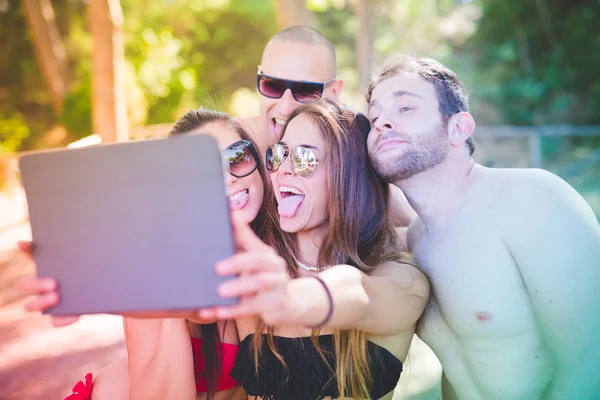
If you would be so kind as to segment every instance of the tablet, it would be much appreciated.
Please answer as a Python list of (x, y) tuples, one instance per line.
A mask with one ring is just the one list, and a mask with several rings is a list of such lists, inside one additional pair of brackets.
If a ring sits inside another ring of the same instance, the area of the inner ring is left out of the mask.
[(195, 309), (210, 306), (235, 304), (237, 299), (221, 299), (216, 292), (218, 284), (231, 278), (216, 275), (215, 263), (232, 255), (234, 247), (221, 155), (214, 138), (209, 135), (184, 135), (175, 137), (101, 145), (83, 148), (40, 152), (23, 156), (20, 160), (20, 171), (28, 205), (33, 244), (33, 253), (38, 276), (57, 278), (61, 303), (46, 312), (53, 315), (71, 315), (136, 311)]

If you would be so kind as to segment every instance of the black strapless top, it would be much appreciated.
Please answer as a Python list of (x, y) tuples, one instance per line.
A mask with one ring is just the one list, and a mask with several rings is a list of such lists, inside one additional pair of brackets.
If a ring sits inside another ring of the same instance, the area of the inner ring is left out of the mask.
[[(287, 371), (266, 344), (266, 333), (263, 342), (263, 349), (259, 356), (259, 370), (257, 376), (254, 361), (254, 353), (250, 346), (253, 337), (251, 333), (241, 343), (231, 375), (244, 389), (249, 396), (259, 396), (266, 400), (318, 400), (329, 396), (334, 399), (339, 397), (335, 372), (336, 363), (334, 335), (319, 335), (319, 344), (331, 368), (326, 364), (313, 344), (310, 337), (292, 338), (274, 336), (275, 347), (286, 363)], [(386, 349), (370, 341), (366, 345), (372, 379), (371, 399), (379, 399), (393, 390), (398, 382), (403, 368), (402, 362)]]

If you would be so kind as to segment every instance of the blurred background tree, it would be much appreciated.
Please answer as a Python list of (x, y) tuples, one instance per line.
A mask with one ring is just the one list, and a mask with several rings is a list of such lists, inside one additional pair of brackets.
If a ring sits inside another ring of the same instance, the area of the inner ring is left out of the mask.
[[(263, 48), (268, 38), (278, 30), (272, 1), (242, 1), (160, 0), (154, 1), (122, 0), (127, 70), (126, 92), (129, 121), (132, 126), (172, 122), (189, 109), (203, 105), (229, 111), (233, 102), (244, 113), (244, 103), (252, 103), (256, 69)], [(59, 31), (65, 46), (68, 60), (68, 87), (62, 115), (56, 115), (52, 108), (52, 99), (45, 83), (35, 54), (31, 34), (27, 26), (23, 8), (18, 0), (0, 0), (0, 87), (0, 135), (3, 152), (59, 146), (91, 134), (91, 80), (90, 76), (92, 41), (86, 25), (85, 1), (79, 0), (52, 0)], [(254, 112), (256, 107), (249, 105), (247, 112)]]
[[(226, 110), (236, 114), (249, 114), (257, 111), (254, 77), (264, 44), (280, 27), (302, 22), (320, 29), (337, 47), (341, 77), (346, 80), (344, 100), (363, 109), (362, 97), (369, 73), (383, 58), (398, 51), (434, 57), (449, 65), (464, 79), (471, 93), (474, 114), (480, 124), (600, 124), (600, 78), (597, 72), (600, 63), (600, 28), (596, 22), (600, 14), (600, 2), (561, 0), (461, 0), (277, 0), (244, 1), (240, 0), (122, 0), (127, 70), (126, 86), (129, 122), (133, 126), (172, 122), (187, 110), (202, 105)], [(57, 116), (37, 60), (22, 6), (18, 0), (0, 0), (0, 115), (2, 151), (7, 152), (60, 145), (91, 133), (90, 72), (92, 40), (86, 25), (85, 1), (81, 0), (53, 0), (56, 22), (67, 56), (67, 91), (64, 101), (64, 113)], [(590, 145), (598, 143), (588, 137)]]
[(543, 124), (600, 124), (600, 115), (597, 111), (600, 104), (600, 77), (598, 73), (600, 65), (600, 26), (597, 19), (600, 13), (600, 1), (556, 1), (542, 0), (528, 1), (508, 0), (500, 2), (487, 0), (482, 2), (482, 15), (476, 34), (470, 39), (468, 49), (481, 69), (481, 79), (490, 83), (486, 92), (481, 94), (497, 107), (504, 121), (520, 125)]

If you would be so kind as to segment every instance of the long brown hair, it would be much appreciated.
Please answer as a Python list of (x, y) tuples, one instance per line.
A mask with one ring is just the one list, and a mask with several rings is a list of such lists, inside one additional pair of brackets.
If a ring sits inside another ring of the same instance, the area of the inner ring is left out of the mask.
[[(221, 340), (216, 323), (210, 324), (196, 324), (188, 321), (188, 327), (192, 335), (200, 335), (202, 339), (202, 349), (205, 360), (206, 369), (201, 378), (207, 378), (207, 399), (211, 400), (215, 397), (220, 380), (222, 365), (222, 355), (219, 344)], [(256, 150), (258, 155), (258, 149), (254, 141), (242, 125), (227, 114), (222, 112), (201, 108), (188, 112), (176, 122), (169, 133), (170, 136), (192, 133), (210, 123), (220, 123), (235, 130), (241, 139), (248, 140)], [(267, 201), (263, 202), (256, 217), (250, 224), (255, 233), (260, 237), (264, 236), (266, 209)], [(262, 161), (259, 156), (257, 169), (263, 184), (263, 198), (265, 199), (271, 194), (265, 178), (265, 169)]]
[[(352, 265), (366, 274), (371, 274), (376, 267), (385, 261), (394, 260), (410, 263), (410, 257), (400, 253), (400, 244), (389, 214), (389, 185), (377, 176), (369, 160), (366, 141), (370, 128), (368, 120), (363, 114), (354, 112), (335, 100), (318, 100), (301, 106), (292, 113), (283, 129), (283, 136), (291, 120), (302, 114), (309, 116), (318, 126), (325, 141), (328, 164), (327, 188), (329, 209), (326, 233), (319, 250), (317, 266), (322, 267), (340, 264)], [(340, 397), (369, 398), (372, 381), (367, 350), (367, 336), (365, 332), (355, 330), (335, 330), (335, 340), (336, 364), (335, 369)], [(298, 257), (296, 235), (281, 230), (276, 210), (270, 210), (267, 221), (268, 227), (265, 239), (287, 262), (291, 275), (299, 277), (296, 261)], [(262, 332), (267, 328), (267, 345), (285, 366), (285, 362), (274, 347), (273, 334), (274, 329), (259, 321), (253, 341), (255, 364), (258, 371), (258, 355), (262, 348)], [(312, 341), (325, 360), (323, 353), (317, 342), (318, 330), (312, 330)]]

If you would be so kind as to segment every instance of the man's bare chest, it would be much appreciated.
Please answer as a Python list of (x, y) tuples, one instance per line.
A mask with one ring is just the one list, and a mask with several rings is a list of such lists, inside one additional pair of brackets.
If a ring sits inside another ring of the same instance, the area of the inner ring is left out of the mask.
[[(497, 234), (490, 230), (484, 228), (449, 231), (442, 234), (423, 235), (421, 240), (415, 244), (413, 254), (416, 260), (429, 278), (433, 289), (433, 297), (437, 304), (437, 311), (451, 330), (458, 336), (471, 337), (493, 336), (513, 333), (531, 325), (533, 318), (526, 288), (511, 254)], [(430, 306), (424, 317), (425, 322), (431, 311)]]

